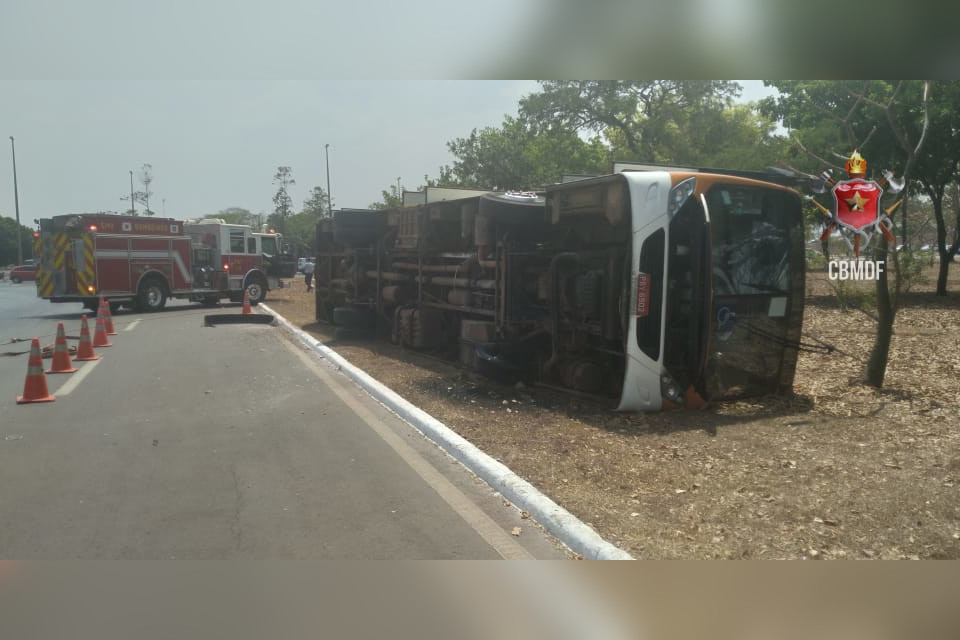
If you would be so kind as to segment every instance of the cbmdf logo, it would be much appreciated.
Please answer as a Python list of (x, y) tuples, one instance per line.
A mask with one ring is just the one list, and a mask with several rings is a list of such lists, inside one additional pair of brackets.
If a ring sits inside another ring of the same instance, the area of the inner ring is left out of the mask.
[(850, 261), (831, 261), (828, 267), (828, 274), (831, 280), (839, 279), (870, 280), (877, 279), (884, 270), (885, 263), (881, 261), (862, 261), (859, 253), (868, 246), (876, 232), (881, 232), (891, 244), (896, 240), (892, 231), (893, 225), (889, 217), (903, 201), (898, 201), (884, 211), (880, 206), (884, 185), (889, 184), (891, 193), (898, 193), (904, 187), (904, 182), (895, 180), (892, 172), (885, 170), (880, 181), (866, 179), (867, 161), (855, 150), (844, 165), (849, 179), (838, 181), (833, 180), (828, 171), (822, 174), (822, 182), (816, 191), (823, 193), (827, 184), (831, 185), (834, 204), (833, 211), (829, 210), (815, 200), (813, 201), (829, 219), (820, 240), (823, 244), (837, 230), (858, 259)]

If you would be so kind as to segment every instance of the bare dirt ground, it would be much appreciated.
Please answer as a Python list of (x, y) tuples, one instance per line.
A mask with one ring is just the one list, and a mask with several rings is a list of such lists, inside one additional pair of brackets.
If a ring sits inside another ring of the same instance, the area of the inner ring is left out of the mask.
[(330, 327), (314, 323), (313, 296), (298, 279), (291, 288), (271, 291), (267, 304), (515, 471), (610, 541), (640, 559), (797, 558), (960, 559), (960, 292), (960, 264), (952, 268), (949, 298), (933, 297), (933, 276), (905, 297), (897, 318), (885, 386), (880, 391), (860, 384), (876, 325), (862, 311), (842, 310), (823, 270), (809, 273), (803, 340), (828, 342), (839, 349), (829, 354), (801, 352), (793, 396), (717, 404), (704, 411), (682, 411), (657, 414), (618, 414), (602, 403), (544, 389), (504, 387), (460, 369), (383, 342), (336, 342)]

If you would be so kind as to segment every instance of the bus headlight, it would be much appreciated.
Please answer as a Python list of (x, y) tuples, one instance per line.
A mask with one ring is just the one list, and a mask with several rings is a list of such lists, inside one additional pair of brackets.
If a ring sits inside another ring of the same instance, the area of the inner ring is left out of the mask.
[(682, 181), (676, 185), (670, 190), (668, 204), (668, 212), (671, 217), (676, 214), (686, 201), (694, 192), (696, 179), (692, 177)]
[(685, 404), (685, 398), (683, 392), (677, 383), (672, 378), (669, 374), (663, 374), (661, 377), (661, 396), (674, 403), (674, 404), (681, 405)]

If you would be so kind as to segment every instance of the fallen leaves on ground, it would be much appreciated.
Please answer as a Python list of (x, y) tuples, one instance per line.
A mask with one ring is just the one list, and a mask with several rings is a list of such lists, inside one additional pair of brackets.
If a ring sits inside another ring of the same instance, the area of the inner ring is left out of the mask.
[(769, 397), (715, 405), (706, 411), (651, 414), (617, 414), (610, 405), (538, 388), (504, 387), (455, 367), (384, 342), (337, 342), (330, 327), (314, 324), (313, 296), (298, 286), (271, 292), (270, 306), (506, 465), (615, 544), (638, 558), (960, 558), (960, 294), (960, 280), (955, 267), (948, 298), (934, 298), (931, 283), (907, 295), (897, 317), (884, 389), (874, 389), (860, 383), (873, 340), (875, 323), (864, 313), (839, 308), (823, 272), (809, 274), (803, 337), (838, 347), (833, 353), (800, 352), (793, 397)]

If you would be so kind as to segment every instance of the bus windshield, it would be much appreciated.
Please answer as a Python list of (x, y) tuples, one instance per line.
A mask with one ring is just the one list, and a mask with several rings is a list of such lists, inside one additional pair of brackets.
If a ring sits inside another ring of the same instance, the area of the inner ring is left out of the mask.
[(712, 248), (712, 290), (710, 358), (706, 383), (708, 394), (715, 398), (774, 393), (789, 388), (792, 383), (796, 357), (796, 344), (799, 340), (803, 308), (803, 239), (800, 200), (794, 192), (759, 185), (718, 183), (708, 190), (705, 197), (710, 217)]
[(790, 267), (790, 236), (791, 220), (794, 210), (792, 194), (780, 190), (741, 185), (718, 184), (708, 191), (706, 198), (711, 220), (714, 295), (788, 295)]

